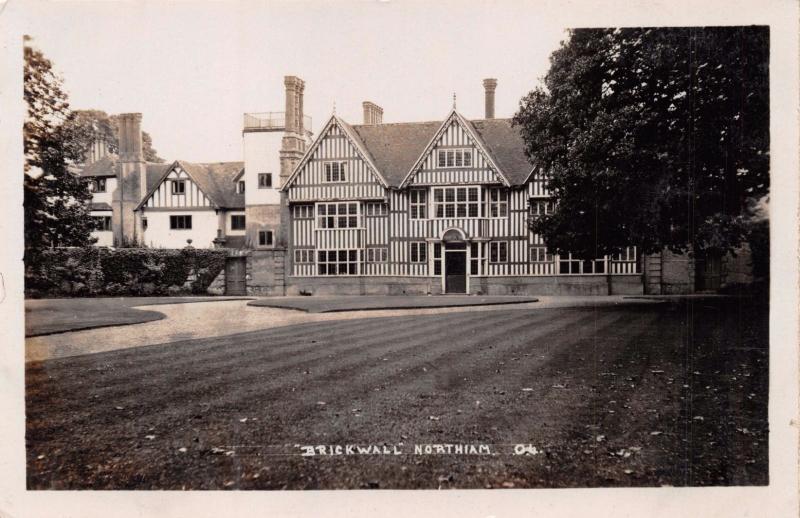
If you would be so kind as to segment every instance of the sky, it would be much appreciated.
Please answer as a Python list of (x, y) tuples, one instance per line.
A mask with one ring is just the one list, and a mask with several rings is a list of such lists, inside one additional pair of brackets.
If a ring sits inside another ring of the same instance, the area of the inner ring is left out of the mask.
[(242, 160), (242, 113), (284, 110), (283, 75), (296, 75), (306, 81), (304, 104), (316, 134), (334, 111), (353, 125), (362, 121), (362, 101), (369, 100), (384, 108), (384, 123), (443, 119), (452, 107), (454, 92), (459, 112), (470, 118), (484, 117), (482, 78), (497, 77), (496, 117), (512, 117), (522, 96), (539, 84), (547, 71), (549, 56), (567, 36), (563, 27), (541, 14), (534, 4), (519, 2), (422, 2), (399, 0), (334, 2), (170, 2), (53, 2), (28, 8), (27, 32), (63, 76), (73, 109), (100, 109), (109, 113), (142, 112), (144, 130), (152, 135), (155, 149), (167, 160), (180, 159), (198, 162)]

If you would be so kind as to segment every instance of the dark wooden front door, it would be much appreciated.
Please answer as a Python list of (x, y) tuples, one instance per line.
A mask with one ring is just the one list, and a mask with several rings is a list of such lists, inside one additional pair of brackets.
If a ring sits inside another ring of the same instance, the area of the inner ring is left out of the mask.
[(720, 289), (722, 277), (722, 264), (721, 255), (717, 253), (708, 253), (703, 257), (698, 259), (696, 263), (696, 289), (699, 291), (715, 291)]
[(226, 295), (246, 295), (246, 259), (243, 257), (233, 257), (226, 260), (225, 271)]
[(466, 250), (449, 250), (445, 252), (445, 292), (449, 294), (452, 293), (466, 293)]

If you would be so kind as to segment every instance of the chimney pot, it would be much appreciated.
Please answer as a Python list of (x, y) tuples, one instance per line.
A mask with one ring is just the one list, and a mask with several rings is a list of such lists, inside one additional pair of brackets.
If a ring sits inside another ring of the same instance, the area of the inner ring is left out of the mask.
[(497, 79), (493, 78), (487, 78), (483, 80), (483, 84), (485, 91), (485, 119), (493, 119), (495, 116), (495, 91), (497, 84)]

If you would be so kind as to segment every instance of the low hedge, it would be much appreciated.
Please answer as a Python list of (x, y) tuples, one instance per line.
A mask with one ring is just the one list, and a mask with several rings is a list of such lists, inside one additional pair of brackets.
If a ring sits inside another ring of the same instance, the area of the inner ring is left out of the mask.
[(207, 288), (224, 267), (227, 251), (222, 249), (159, 249), (133, 248), (115, 249), (88, 247), (84, 248), (62, 248), (47, 250), (40, 253), (26, 265), (25, 291), (27, 297), (126, 296), (205, 294)]

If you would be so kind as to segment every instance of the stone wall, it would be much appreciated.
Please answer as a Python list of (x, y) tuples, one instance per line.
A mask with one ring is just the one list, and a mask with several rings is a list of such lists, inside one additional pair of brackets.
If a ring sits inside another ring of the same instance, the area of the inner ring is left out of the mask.
[(253, 250), (248, 253), (246, 267), (247, 295), (278, 296), (286, 295), (285, 272), (286, 249), (273, 249), (271, 250)]
[(605, 275), (581, 275), (579, 276), (567, 276), (517, 277), (513, 276), (503, 277), (471, 277), (470, 282), (470, 293), (488, 295), (634, 295), (643, 294), (641, 275), (617, 275), (611, 276), (611, 289), (609, 289), (609, 277)]
[(661, 294), (688, 294), (695, 292), (695, 262), (689, 253), (676, 254), (668, 250), (661, 251)]

